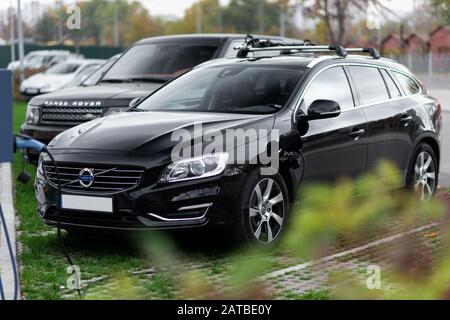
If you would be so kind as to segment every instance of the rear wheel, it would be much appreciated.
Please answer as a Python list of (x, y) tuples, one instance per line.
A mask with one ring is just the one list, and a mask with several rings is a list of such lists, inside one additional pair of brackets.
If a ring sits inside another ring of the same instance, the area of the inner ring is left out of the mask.
[(420, 198), (424, 201), (430, 200), (436, 192), (438, 184), (438, 165), (434, 150), (427, 144), (423, 143), (418, 146), (415, 154), (409, 174), (408, 184)]

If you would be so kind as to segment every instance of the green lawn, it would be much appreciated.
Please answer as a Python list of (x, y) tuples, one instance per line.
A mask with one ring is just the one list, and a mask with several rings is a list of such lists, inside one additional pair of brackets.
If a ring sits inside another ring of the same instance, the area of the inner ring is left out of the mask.
[[(26, 185), (15, 181), (15, 207), (20, 223), (20, 234), (19, 238), (22, 245), (22, 251), (20, 255), (20, 263), (22, 267), (21, 279), (22, 293), (26, 299), (59, 299), (61, 295), (60, 285), (65, 285), (68, 275), (66, 269), (68, 265), (57, 242), (54, 230), (44, 225), (37, 216), (33, 185), (35, 170), (34, 165), (24, 164), (20, 154), (15, 154), (13, 168), (14, 176), (18, 176), (23, 167), (28, 173), (32, 174), (33, 180)], [(83, 279), (103, 275), (111, 275), (126, 270), (147, 268), (149, 263), (134, 252), (137, 248), (130, 248), (126, 242), (122, 242), (116, 239), (107, 239), (115, 242), (106, 243), (99, 239), (76, 239), (66, 236), (67, 244), (81, 270)], [(26, 103), (18, 102), (14, 106), (14, 131), (18, 132), (25, 116)]]

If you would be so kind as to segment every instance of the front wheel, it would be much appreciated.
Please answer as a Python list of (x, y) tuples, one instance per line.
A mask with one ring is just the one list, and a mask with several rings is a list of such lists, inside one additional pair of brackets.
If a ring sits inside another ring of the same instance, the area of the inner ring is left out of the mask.
[(418, 147), (415, 154), (409, 174), (409, 181), (408, 185), (413, 188), (415, 192), (419, 195), (422, 201), (430, 200), (436, 192), (438, 184), (438, 164), (434, 150), (427, 144), (422, 143)]
[(245, 193), (242, 198), (240, 214), (240, 231), (246, 241), (257, 245), (266, 246), (270, 246), (277, 243), (286, 227), (289, 207), (288, 194), (286, 186), (282, 177), (278, 174), (270, 176), (261, 176), (259, 170), (255, 170), (248, 178), (243, 189)]

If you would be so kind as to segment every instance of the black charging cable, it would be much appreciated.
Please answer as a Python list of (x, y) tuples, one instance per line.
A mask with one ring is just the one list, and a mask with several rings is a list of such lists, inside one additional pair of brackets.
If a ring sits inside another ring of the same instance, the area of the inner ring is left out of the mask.
[[(60, 172), (56, 161), (54, 157), (48, 149), (47, 147), (44, 147), (42, 152), (48, 155), (52, 162), (55, 169), (57, 180), (57, 198), (56, 203), (57, 225), (57, 238), (67, 260), (71, 266), (75, 265), (73, 260), (61, 236), (61, 197), (62, 193), (61, 191)], [(81, 290), (78, 285), (78, 278), (77, 281), (77, 286), (76, 290), (81, 300), (82, 296)]]
[[(48, 155), (55, 169), (56, 176), (57, 180), (57, 193), (56, 208), (57, 222), (56, 226), (57, 230), (57, 238), (60, 246), (67, 260), (71, 266), (75, 265), (73, 260), (67, 248), (61, 235), (61, 196), (62, 194), (61, 189), (60, 172), (56, 160), (52, 154), (45, 145), (38, 141), (28, 136), (20, 134), (15, 139), (14, 148), (29, 149), (29, 148)], [(81, 300), (82, 298), (82, 294), (78, 285), (76, 290)], [(78, 278), (77, 280), (77, 286), (79, 283)], [(44, 174), (45, 177), (45, 171)]]

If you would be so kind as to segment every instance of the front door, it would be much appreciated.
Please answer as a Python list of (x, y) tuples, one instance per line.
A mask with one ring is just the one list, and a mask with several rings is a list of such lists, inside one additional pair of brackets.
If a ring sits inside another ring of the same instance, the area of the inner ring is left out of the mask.
[(323, 99), (336, 101), (341, 106), (341, 114), (335, 118), (309, 121), (307, 131), (302, 137), (305, 160), (305, 173), (304, 177), (305, 181), (320, 180), (330, 181), (340, 177), (354, 177), (366, 171), (367, 153), (367, 129), (366, 119), (361, 109), (355, 109), (355, 102), (346, 72), (342, 66), (337, 66), (325, 70), (319, 73), (307, 88), (301, 106), (301, 110), (306, 113), (310, 105), (316, 100)]

